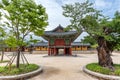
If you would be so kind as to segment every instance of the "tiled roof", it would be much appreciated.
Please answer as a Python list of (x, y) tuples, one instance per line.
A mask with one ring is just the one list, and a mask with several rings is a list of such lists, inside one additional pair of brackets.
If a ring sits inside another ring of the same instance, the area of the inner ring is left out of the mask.
[(52, 32), (55, 32), (60, 29), (60, 30), (64, 31), (64, 29), (59, 23), (59, 27), (58, 25), (54, 30), (53, 28)]
[[(90, 46), (90, 44), (88, 42), (87, 44), (78, 42), (74, 42), (70, 44), (73, 46)], [(48, 46), (48, 42), (39, 42), (34, 45), (35, 46)]]
[(74, 42), (70, 44), (73, 46), (90, 46), (90, 44), (88, 43), (82, 43), (78, 42)]
[(35, 46), (48, 46), (48, 42), (39, 42), (35, 44), (33, 45)]
[(51, 31), (45, 31), (44, 35), (41, 36), (48, 41), (49, 41), (50, 38), (70, 38), (72, 43), (79, 35), (80, 35), (82, 31), (78, 33), (77, 31), (69, 31), (65, 32), (63, 27), (60, 25), (59, 26)]
[(77, 34), (77, 32), (75, 31), (63, 32), (57, 32), (45, 31), (45, 34), (44, 35), (54, 36), (58, 36), (69, 35)]

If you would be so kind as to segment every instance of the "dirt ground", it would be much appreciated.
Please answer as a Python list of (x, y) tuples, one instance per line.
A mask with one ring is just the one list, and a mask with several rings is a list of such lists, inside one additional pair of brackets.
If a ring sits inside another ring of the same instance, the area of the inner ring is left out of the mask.
[[(72, 55), (78, 55), (76, 56), (47, 56), (47, 54), (25, 54), (25, 55), (30, 63), (34, 63), (42, 66), (43, 68), (43, 72), (32, 78), (28, 79), (29, 80), (98, 80), (98, 79), (91, 76), (87, 74), (82, 71), (83, 66), (84, 66), (89, 63), (97, 62), (98, 61), (97, 57), (97, 53), (96, 55), (94, 51), (94, 54), (92, 54), (93, 52), (91, 54), (91, 52), (86, 54), (86, 52), (82, 52), (79, 54), (76, 53)], [(113, 57), (112, 55), (113, 61), (115, 63), (120, 64), (120, 54), (116, 53), (113, 53)]]

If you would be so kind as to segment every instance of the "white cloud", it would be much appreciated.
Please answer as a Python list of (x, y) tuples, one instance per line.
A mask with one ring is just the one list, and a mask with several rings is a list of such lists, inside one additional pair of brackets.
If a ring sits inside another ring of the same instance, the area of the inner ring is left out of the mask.
[[(76, 2), (83, 2), (86, 0), (36, 0), (36, 2), (42, 4), (46, 9), (46, 11), (48, 14), (49, 19), (48, 20), (49, 24), (46, 29), (46, 30), (50, 30), (55, 28), (56, 27), (60, 24), (64, 27), (66, 27), (69, 23), (70, 25), (69, 19), (64, 17), (62, 14), (63, 11), (61, 6), (67, 4), (72, 4)], [(102, 10), (104, 15), (107, 16), (111, 17), (111, 16), (113, 17), (115, 11), (118, 10), (120, 11), (120, 0), (89, 0), (89, 1), (94, 3), (94, 7), (100, 10)]]
[(91, 0), (94, 4), (95, 8), (99, 9), (97, 10), (102, 10), (102, 12), (105, 16), (109, 16), (111, 18), (115, 17), (114, 16), (115, 11), (118, 11), (116, 10), (120, 11), (120, 0)]
[(104, 0), (96, 0), (95, 3), (97, 7), (105, 7), (106, 4)]
[(61, 5), (57, 2), (55, 1), (57, 0), (38, 0), (40, 1), (37, 0), (37, 2), (41, 3), (46, 9), (46, 11), (48, 15), (48, 20), (49, 24), (46, 29), (46, 30), (50, 30), (56, 27), (60, 24), (64, 27), (68, 25), (69, 24), (69, 20), (62, 15), (62, 9)]
[(49, 25), (47, 26), (46, 30), (50, 30), (55, 28), (56, 27), (60, 24), (64, 27), (66, 27), (69, 23), (70, 25), (69, 19), (63, 16), (62, 13), (63, 12), (62, 5), (67, 4), (71, 4), (77, 2), (82, 2), (86, 0), (36, 0), (36, 2), (42, 4), (46, 9), (46, 11), (48, 15), (49, 20), (48, 18)]
[(111, 7), (114, 7), (114, 9), (120, 11), (120, 0), (115, 0), (114, 3), (115, 4)]
[[(86, 0), (36, 0), (36, 2), (42, 4), (46, 9), (46, 11), (48, 14), (49, 19), (48, 20), (49, 24), (46, 29), (46, 30), (50, 30), (56, 27), (60, 24), (64, 27), (66, 27), (69, 23), (70, 25), (69, 19), (63, 16), (62, 13), (63, 11), (61, 6), (67, 4), (72, 4), (76, 2), (83, 2)], [(115, 11), (118, 10), (120, 11), (120, 0), (90, 0), (90, 2), (96, 3), (94, 4), (95, 8), (96, 8), (100, 10), (102, 10), (104, 15), (107, 16), (111, 17), (111, 16), (113, 17)]]
[(76, 2), (77, 2), (81, 3), (87, 1), (85, 0), (62, 0), (63, 4), (72, 4)]
[(109, 2), (105, 0), (95, 0), (94, 4), (95, 2), (95, 7), (97, 7), (99, 9), (103, 9), (110, 8), (112, 6), (112, 2), (110, 0)]

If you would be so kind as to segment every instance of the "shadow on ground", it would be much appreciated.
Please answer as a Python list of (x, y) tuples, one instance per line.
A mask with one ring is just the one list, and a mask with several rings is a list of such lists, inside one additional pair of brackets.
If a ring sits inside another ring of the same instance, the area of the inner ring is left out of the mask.
[(45, 65), (42, 73), (40, 76), (44, 78), (48, 78), (52, 76), (56, 75), (60, 73), (60, 70), (54, 67), (47, 67)]

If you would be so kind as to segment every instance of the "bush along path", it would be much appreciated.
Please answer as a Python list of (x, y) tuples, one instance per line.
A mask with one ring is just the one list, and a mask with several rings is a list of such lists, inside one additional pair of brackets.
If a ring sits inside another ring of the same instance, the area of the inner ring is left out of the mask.
[(13, 64), (10, 69), (10, 67), (0, 67), (0, 80), (16, 80), (20, 79), (21, 80), (34, 76), (42, 71), (42, 68), (39, 66), (35, 64), (30, 64), (26, 65), (24, 64), (20, 64), (20, 68), (16, 68), (15, 64), (14, 66)]
[(105, 79), (111, 79), (115, 80), (113, 79), (117, 80), (115, 79), (120, 80), (120, 76), (119, 78), (120, 74), (120, 64), (115, 64), (113, 65), (115, 69), (116, 70), (112, 71), (109, 69), (105, 67), (101, 67), (98, 63), (93, 63), (86, 65), (83, 69), (83, 71), (96, 77), (97, 77)]

